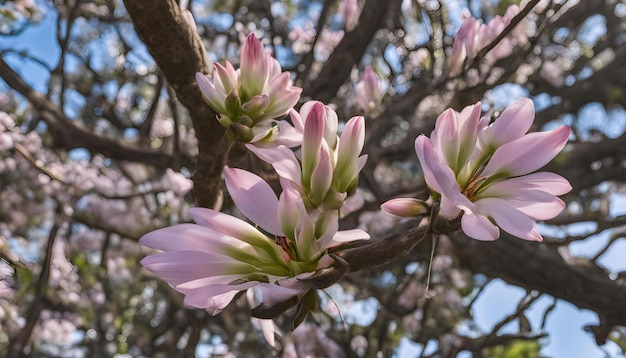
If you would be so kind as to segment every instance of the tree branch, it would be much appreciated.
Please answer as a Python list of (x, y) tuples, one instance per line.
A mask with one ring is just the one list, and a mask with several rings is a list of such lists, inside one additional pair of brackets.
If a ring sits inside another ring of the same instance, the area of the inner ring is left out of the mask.
[[(42, 95), (33, 90), (4, 60), (0, 53), (0, 77), (12, 88), (21, 94), (31, 103), (35, 110), (47, 125), (56, 147), (68, 150), (76, 148), (84, 148), (92, 152), (98, 153), (113, 159), (140, 162), (160, 168), (169, 168), (173, 162), (173, 157), (161, 151), (140, 148), (105, 137), (99, 136), (88, 130), (79, 126), (66, 117), (59, 107)], [(186, 158), (188, 164), (190, 158)]]
[(196, 169), (193, 175), (194, 187), (194, 198), (198, 206), (213, 207), (221, 187), (220, 179), (225, 160), (226, 148), (220, 145), (224, 130), (215, 119), (217, 114), (205, 103), (195, 79), (195, 72), (208, 73), (210, 64), (203, 43), (194, 26), (186, 21), (176, 1), (172, 0), (156, 1), (143, 1), (125, 0), (124, 3), (138, 35), (145, 44), (182, 104), (187, 107), (195, 129), (199, 152), (196, 163)]
[(402, 1), (400, 0), (381, 1), (377, 0), (367, 0), (363, 8), (359, 21), (359, 25), (352, 31), (347, 33), (331, 54), (328, 59), (317, 78), (308, 87), (304, 89), (303, 97), (310, 97), (325, 103), (330, 102), (340, 88), (349, 77), (352, 67), (356, 64), (358, 64), (371, 40), (376, 32), (381, 26), (388, 12), (399, 7)]

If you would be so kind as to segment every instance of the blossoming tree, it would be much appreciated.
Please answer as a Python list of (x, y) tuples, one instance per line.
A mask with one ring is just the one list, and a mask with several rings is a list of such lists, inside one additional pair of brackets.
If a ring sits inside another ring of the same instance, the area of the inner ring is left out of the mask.
[[(0, 352), (7, 356), (270, 356), (294, 357), (453, 356), (465, 351), (478, 355), (564, 355), (568, 348), (551, 343), (553, 315), (567, 302), (593, 315), (595, 322), (575, 323), (588, 342), (612, 355), (626, 350), (626, 315), (623, 255), (624, 209), (624, 46), (625, 7), (617, 1), (500, 1), (492, 8), (459, 8), (455, 2), (350, 0), (332, 1), (143, 2), (123, 1), (39, 3), (19, 0), (0, 5), (0, 246)], [(506, 284), (510, 302), (490, 301), (488, 293)], [(479, 319), (486, 315), (496, 322), (486, 326)], [(493, 313), (479, 308), (485, 300)]]

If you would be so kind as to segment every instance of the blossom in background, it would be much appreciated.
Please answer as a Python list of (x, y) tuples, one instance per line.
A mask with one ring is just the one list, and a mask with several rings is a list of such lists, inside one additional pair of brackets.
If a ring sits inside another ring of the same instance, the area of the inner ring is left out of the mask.
[[(525, 5), (526, 0), (520, 6), (516, 5), (512, 5), (507, 8), (504, 16), (498, 15), (494, 17), (486, 24), (480, 20), (472, 17), (466, 18), (455, 36), (453, 46), (448, 61), (448, 66), (451, 76), (456, 76), (461, 72), (465, 59), (474, 59), (480, 51), (497, 38), (504, 30)], [(509, 56), (512, 52), (514, 43), (520, 45), (528, 40), (519, 25), (512, 32), (510, 36), (499, 41), (497, 45), (487, 53), (487, 57), (493, 61)]]
[(356, 107), (366, 112), (371, 112), (377, 108), (381, 103), (383, 98), (383, 94), (381, 86), (381, 82), (377, 74), (376, 74), (371, 66), (366, 66), (360, 79), (356, 86)]
[(252, 151), (263, 160), (271, 164), (279, 175), (284, 188), (290, 188), (299, 194), (304, 200), (307, 209), (318, 208), (322, 210), (333, 210), (341, 208), (348, 197), (355, 193), (360, 172), (367, 160), (367, 155), (360, 155), (365, 140), (365, 122), (363, 117), (357, 116), (350, 119), (345, 125), (340, 136), (337, 136), (338, 121), (336, 113), (332, 109), (320, 102), (310, 101), (304, 104), (299, 113), (294, 110), (290, 113), (294, 128), (294, 132), (290, 140), (302, 143), (299, 159), (291, 149), (281, 145), (270, 149), (255, 147), (248, 145), (248, 149)]
[(360, 13), (359, 5), (357, 0), (342, 0), (339, 4), (338, 8), (338, 12), (343, 19), (345, 28), (347, 32), (352, 31), (358, 24)]
[(182, 224), (154, 231), (143, 236), (139, 243), (165, 252), (148, 256), (141, 261), (142, 265), (185, 295), (184, 304), (217, 312), (227, 306), (238, 292), (254, 287), (261, 289), (264, 302), (275, 302), (305, 293), (309, 288), (297, 280), (308, 276), (318, 269), (330, 266), (333, 262), (326, 250), (343, 242), (369, 238), (368, 234), (360, 230), (338, 231), (338, 217), (331, 214), (316, 213), (310, 214), (305, 210), (301, 198), (289, 190), (285, 190), (278, 200), (270, 185), (254, 174), (240, 169), (226, 168), (224, 172), (227, 189), (237, 207), (256, 227), (242, 220), (217, 211), (201, 208), (192, 208), (189, 213), (197, 224)]
[[(526, 134), (534, 119), (534, 107), (531, 99), (521, 98), (506, 108), (494, 123), (490, 125), (487, 118), (480, 118), (480, 102), (458, 113), (449, 108), (439, 116), (430, 138), (421, 135), (416, 139), (415, 148), (423, 170), (425, 179), (435, 198), (441, 198), (440, 213), (447, 218), (455, 218), (462, 212), (461, 223), (463, 231), (470, 237), (480, 240), (496, 240), (499, 236), (499, 228), (519, 238), (541, 242), (542, 238), (536, 229), (536, 221), (554, 218), (561, 212), (566, 204), (556, 196), (565, 194), (571, 190), (569, 182), (557, 174), (546, 172), (531, 173), (542, 167), (555, 157), (564, 147), (570, 134), (570, 127), (563, 126), (551, 131)], [(383, 209), (394, 214), (408, 216), (412, 213), (420, 213), (417, 202), (404, 199), (404, 206), (398, 199), (382, 204)]]
[(230, 62), (226, 61), (225, 66), (215, 62), (212, 77), (197, 72), (196, 77), (199, 86), (206, 101), (218, 114), (218, 119), (221, 125), (225, 128), (238, 140), (245, 142), (256, 142), (273, 139), (282, 125), (289, 125), (285, 122), (279, 122), (277, 127), (272, 124), (273, 120), (285, 115), (299, 100), (302, 89), (290, 85), (290, 72), (281, 72), (281, 66), (270, 54), (265, 52), (262, 43), (254, 34), (249, 34), (242, 48), (240, 63), (240, 69), (236, 70)]

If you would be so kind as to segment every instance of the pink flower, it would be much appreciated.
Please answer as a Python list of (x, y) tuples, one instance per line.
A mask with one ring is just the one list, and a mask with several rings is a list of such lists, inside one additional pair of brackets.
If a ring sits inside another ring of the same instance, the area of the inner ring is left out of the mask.
[(277, 127), (272, 124), (274, 120), (283, 116), (298, 102), (302, 89), (290, 85), (290, 73), (281, 71), (280, 63), (269, 54), (265, 52), (260, 40), (256, 38), (254, 34), (249, 34), (242, 48), (240, 63), (241, 68), (237, 71), (230, 62), (226, 61), (225, 66), (215, 62), (212, 76), (206, 76), (200, 73), (196, 73), (196, 79), (206, 101), (219, 115), (218, 119), (222, 126), (231, 131), (238, 140), (251, 143), (274, 139), (284, 122)]
[[(425, 179), (435, 198), (441, 197), (440, 213), (445, 217), (454, 218), (462, 212), (461, 223), (463, 231), (470, 237), (480, 240), (494, 240), (499, 237), (499, 227), (512, 235), (528, 240), (541, 241), (542, 237), (536, 229), (536, 221), (554, 218), (561, 212), (565, 204), (557, 197), (570, 191), (571, 187), (567, 180), (553, 173), (545, 172), (531, 173), (541, 168), (556, 156), (564, 148), (570, 133), (569, 127), (564, 126), (551, 131), (526, 134), (534, 119), (534, 110), (531, 100), (523, 98), (515, 102), (507, 108), (493, 124), (489, 125), (486, 118), (480, 118), (480, 103), (467, 107), (459, 114), (449, 109), (440, 115), (430, 138), (420, 135), (416, 140), (416, 152), (421, 163)], [(383, 204), (383, 209), (395, 214), (411, 214), (416, 208), (415, 202), (409, 201), (402, 202), (397, 200)]]
[(368, 112), (375, 110), (382, 102), (383, 96), (380, 79), (374, 71), (371, 66), (366, 66), (360, 80), (356, 86), (356, 106), (362, 110)]
[(189, 213), (197, 224), (182, 224), (154, 231), (143, 236), (139, 241), (143, 245), (165, 251), (145, 258), (140, 263), (147, 269), (155, 273), (178, 291), (185, 294), (185, 304), (194, 307), (209, 309), (216, 313), (227, 305), (239, 291), (258, 286), (263, 290), (265, 300), (269, 302), (303, 294), (309, 288), (297, 280), (312, 274), (315, 270), (329, 266), (332, 262), (326, 251), (331, 247), (347, 241), (368, 238), (367, 234), (359, 230), (338, 231), (338, 217), (328, 214), (310, 215), (305, 209), (300, 197), (288, 190), (284, 191), (279, 200), (269, 185), (255, 174), (239, 169), (226, 168), (224, 172), (227, 186), (233, 200), (241, 212), (260, 228), (253, 226), (242, 220), (210, 209), (192, 208)]
[(290, 112), (295, 131), (288, 137), (294, 143), (301, 142), (300, 158), (297, 158), (292, 150), (282, 145), (269, 149), (254, 147), (248, 144), (248, 149), (252, 151), (263, 160), (271, 164), (279, 175), (284, 188), (291, 188), (302, 196), (308, 209), (317, 208), (328, 210), (338, 209), (342, 207), (345, 200), (356, 191), (359, 175), (367, 160), (367, 155), (360, 155), (365, 140), (365, 122), (363, 117), (359, 116), (351, 118), (344, 127), (341, 136), (337, 136), (338, 121), (336, 113), (331, 109), (320, 102), (314, 101), (308, 101), (302, 107), (300, 113), (294, 111)]
[[(497, 38), (509, 24), (514, 16), (520, 11), (520, 7), (516, 5), (512, 5), (507, 8), (505, 16), (496, 16), (485, 24), (476, 18), (470, 17), (465, 20), (455, 36), (452, 49), (448, 61), (448, 66), (451, 76), (456, 76), (461, 72), (465, 59), (475, 59), (479, 52)], [(507, 38), (502, 39), (493, 49), (486, 54), (490, 61), (494, 62), (499, 59), (509, 56), (512, 52), (514, 43), (520, 45), (526, 42), (526, 37), (520, 25), (515, 28), (512, 33), (514, 40)]]

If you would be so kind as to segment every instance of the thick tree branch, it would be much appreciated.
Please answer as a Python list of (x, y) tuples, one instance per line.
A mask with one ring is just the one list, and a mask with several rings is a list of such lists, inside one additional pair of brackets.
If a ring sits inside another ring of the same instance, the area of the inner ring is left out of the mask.
[(199, 152), (193, 177), (195, 201), (199, 206), (210, 207), (214, 205), (220, 189), (220, 182), (226, 148), (220, 145), (224, 130), (215, 119), (216, 113), (205, 103), (195, 80), (195, 72), (208, 73), (210, 64), (204, 47), (194, 25), (187, 22), (175, 0), (150, 1), (125, 0), (124, 3), (138, 35), (145, 44), (182, 104), (188, 108), (196, 132)]
[(463, 235), (451, 235), (451, 239), (454, 243), (455, 253), (462, 265), (476, 273), (483, 273), (489, 277), (500, 278), (511, 284), (548, 294), (569, 302), (580, 308), (589, 309), (597, 313), (613, 325), (626, 325), (626, 307), (623, 303), (626, 296), (626, 287), (609, 279), (608, 274), (604, 274), (599, 270), (591, 270), (570, 265), (554, 250), (545, 244), (526, 241), (514, 238), (503, 232), (499, 240), (492, 242), (483, 242), (469, 239)]

